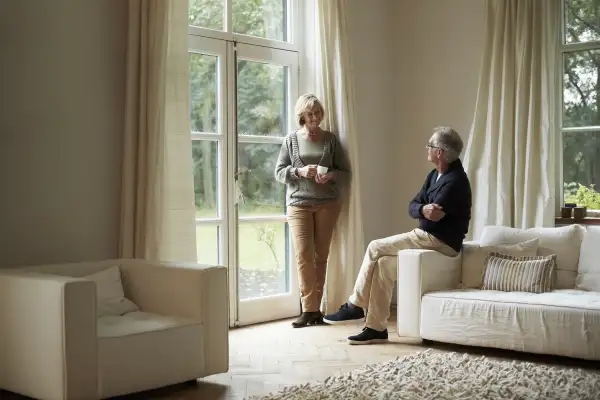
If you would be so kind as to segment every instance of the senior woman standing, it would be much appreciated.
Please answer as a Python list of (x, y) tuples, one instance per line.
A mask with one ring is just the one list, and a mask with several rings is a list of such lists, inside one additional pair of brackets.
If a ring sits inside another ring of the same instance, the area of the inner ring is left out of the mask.
[(286, 136), (281, 148), (275, 170), (275, 177), (280, 182), (286, 184), (287, 219), (290, 228), (297, 265), (302, 305), (302, 315), (291, 325), (296, 328), (322, 323), (322, 315), (320, 311), (331, 239), (341, 208), (339, 197), (339, 185), (348, 179), (349, 171), (346, 158), (337, 136), (320, 128), (325, 112), (321, 103), (313, 94), (304, 94), (298, 99), (295, 108), (296, 120), (300, 128)]

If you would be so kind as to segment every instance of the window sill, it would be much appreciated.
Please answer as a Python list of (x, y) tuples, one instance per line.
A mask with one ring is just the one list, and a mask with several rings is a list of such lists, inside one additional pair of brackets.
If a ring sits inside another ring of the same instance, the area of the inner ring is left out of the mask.
[(571, 225), (575, 224), (586, 225), (600, 225), (600, 217), (585, 217), (587, 218), (577, 220), (573, 218), (569, 218), (555, 217), (555, 226), (562, 225)]

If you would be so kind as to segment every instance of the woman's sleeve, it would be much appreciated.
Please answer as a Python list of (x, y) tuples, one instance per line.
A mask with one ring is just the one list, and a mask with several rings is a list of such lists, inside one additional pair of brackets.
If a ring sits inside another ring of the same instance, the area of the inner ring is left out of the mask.
[(287, 184), (294, 180), (300, 179), (296, 172), (296, 168), (293, 168), (291, 164), (291, 159), (288, 144), (287, 138), (282, 144), (275, 168), (275, 177), (277, 181)]
[(350, 179), (350, 164), (348, 156), (342, 144), (336, 135), (332, 132), (333, 142), (332, 168), (333, 176), (333, 180), (341, 182), (348, 182)]
[(333, 180), (343, 182), (348, 182), (351, 176), (349, 158), (346, 151), (336, 135), (332, 133), (333, 141), (332, 169), (333, 175)]

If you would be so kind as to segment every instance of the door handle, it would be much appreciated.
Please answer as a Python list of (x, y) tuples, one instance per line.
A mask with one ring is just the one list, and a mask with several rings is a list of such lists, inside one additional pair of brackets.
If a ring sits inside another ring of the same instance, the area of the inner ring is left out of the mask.
[(235, 173), (234, 176), (235, 180), (237, 181), (239, 177), (246, 174), (251, 172), (251, 170), (249, 169), (242, 169)]

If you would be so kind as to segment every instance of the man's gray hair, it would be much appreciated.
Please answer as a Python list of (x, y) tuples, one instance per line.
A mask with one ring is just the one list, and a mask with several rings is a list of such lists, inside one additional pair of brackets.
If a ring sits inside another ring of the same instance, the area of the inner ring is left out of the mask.
[(444, 151), (447, 162), (451, 163), (457, 160), (461, 154), (463, 149), (463, 142), (460, 136), (453, 128), (446, 126), (442, 126), (434, 128), (433, 133), (436, 137), (435, 141), (435, 145)]

